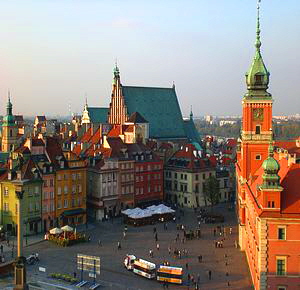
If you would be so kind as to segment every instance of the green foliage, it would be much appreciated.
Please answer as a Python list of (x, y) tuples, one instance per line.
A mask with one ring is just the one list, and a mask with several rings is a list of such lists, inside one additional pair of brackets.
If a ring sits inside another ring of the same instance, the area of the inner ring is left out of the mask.
[(214, 176), (210, 176), (209, 178), (205, 180), (204, 184), (204, 188), (203, 193), (206, 200), (213, 206), (219, 203), (220, 198), (219, 183), (216, 177)]
[(77, 283), (78, 281), (78, 279), (72, 277), (71, 275), (67, 274), (55, 273), (51, 273), (50, 276), (51, 278), (59, 280), (64, 280), (62, 281), (73, 283)]
[(60, 236), (50, 235), (49, 236), (49, 241), (50, 241), (57, 244), (58, 245), (64, 247), (71, 246), (71, 245), (83, 242), (86, 242), (86, 238), (82, 235), (81, 234), (77, 234), (77, 238), (75, 239), (65, 239)]
[[(199, 120), (195, 120), (195, 125), (198, 131), (202, 135), (211, 135), (229, 138), (238, 138), (240, 135), (241, 125), (241, 121), (239, 121), (235, 124), (231, 125), (227, 124), (223, 126), (219, 126), (218, 124), (213, 124), (211, 125), (204, 121)], [(299, 137), (300, 127), (300, 121), (286, 121), (288, 122), (283, 122), (279, 124), (273, 122), (273, 130), (275, 139), (283, 139), (281, 140), (294, 139)]]

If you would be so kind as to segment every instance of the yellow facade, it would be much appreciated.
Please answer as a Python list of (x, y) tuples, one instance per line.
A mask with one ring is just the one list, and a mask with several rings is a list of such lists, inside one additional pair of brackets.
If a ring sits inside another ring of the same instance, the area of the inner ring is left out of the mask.
[(86, 223), (86, 170), (85, 165), (83, 161), (74, 160), (72, 161), (68, 161), (68, 168), (62, 169), (58, 169), (56, 173), (55, 191), (56, 195), (56, 211), (57, 225), (60, 226), (68, 224), (73, 225)]

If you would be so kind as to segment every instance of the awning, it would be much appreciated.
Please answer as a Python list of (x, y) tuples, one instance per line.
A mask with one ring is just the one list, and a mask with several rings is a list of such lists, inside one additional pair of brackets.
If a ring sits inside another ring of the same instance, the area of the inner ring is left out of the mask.
[(61, 215), (64, 216), (72, 216), (76, 215), (85, 214), (86, 212), (83, 208), (79, 208), (79, 209), (68, 210), (63, 212)]

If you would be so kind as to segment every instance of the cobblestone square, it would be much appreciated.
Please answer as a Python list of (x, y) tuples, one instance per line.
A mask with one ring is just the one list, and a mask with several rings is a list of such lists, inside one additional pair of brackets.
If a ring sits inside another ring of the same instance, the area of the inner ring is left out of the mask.
[[(42, 281), (55, 284), (58, 282), (47, 278), (47, 274), (56, 272), (73, 274), (75, 270), (79, 278), (81, 273), (76, 270), (76, 257), (78, 253), (101, 256), (101, 274), (96, 278), (102, 285), (99, 289), (163, 289), (163, 285), (154, 280), (148, 280), (127, 271), (123, 265), (123, 261), (126, 254), (132, 254), (150, 261), (158, 265), (168, 260), (171, 266), (179, 266), (184, 268), (184, 286), (169, 285), (169, 289), (195, 289), (194, 285), (188, 288), (187, 275), (189, 274), (200, 280), (200, 289), (252, 289), (250, 276), (244, 254), (235, 247), (235, 240), (237, 240), (237, 229), (234, 212), (228, 210), (224, 204), (213, 210), (225, 215), (225, 226), (227, 230), (225, 236), (220, 236), (218, 231), (214, 237), (214, 230), (219, 224), (201, 224), (201, 239), (188, 240), (182, 243), (183, 232), (176, 229), (176, 223), (184, 224), (186, 229), (196, 229), (198, 225), (196, 214), (191, 210), (184, 210), (184, 214), (177, 223), (169, 222), (165, 230), (163, 224), (150, 225), (141, 227), (128, 226), (126, 238), (123, 237), (124, 224), (121, 218), (116, 219), (98, 224), (90, 224), (85, 234), (90, 237), (92, 241), (65, 248), (59, 247), (47, 241), (26, 247), (25, 252), (26, 256), (34, 252), (38, 252), (40, 257), (40, 263), (27, 267), (29, 281)], [(181, 259), (174, 257), (173, 252), (175, 247), (183, 253), (186, 249), (188, 254), (182, 254)], [(222, 248), (215, 248), (215, 240), (225, 238)], [(157, 230), (158, 240), (156, 243), (153, 231), (154, 226)], [(46, 274), (38, 271), (38, 267), (46, 267)], [(149, 258), (149, 252), (152, 248), (155, 257)], [(208, 270), (212, 271), (212, 280), (208, 279)], [(93, 280), (88, 277), (88, 273), (84, 273), (84, 280)], [(121, 250), (117, 249), (118, 240), (121, 244)], [(180, 236), (179, 242), (175, 240), (178, 232)], [(198, 261), (198, 255), (202, 255), (202, 262)], [(232, 227), (232, 234), (229, 234), (229, 227)], [(167, 250), (171, 246), (171, 255)], [(159, 250), (155, 247), (159, 242)]]

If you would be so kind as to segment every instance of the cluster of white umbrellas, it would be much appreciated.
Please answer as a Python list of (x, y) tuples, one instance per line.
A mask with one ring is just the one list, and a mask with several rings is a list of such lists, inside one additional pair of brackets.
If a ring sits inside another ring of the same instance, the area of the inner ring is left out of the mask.
[(169, 207), (168, 207), (163, 204), (159, 204), (158, 206), (154, 205), (150, 206), (145, 209), (136, 208), (132, 209), (127, 209), (121, 212), (123, 213), (123, 214), (128, 216), (130, 218), (136, 219), (141, 218), (145, 218), (153, 216), (151, 215), (163, 214), (174, 213), (175, 211)]
[(54, 228), (49, 231), (51, 235), (52, 234), (59, 234), (63, 232), (69, 232), (73, 231), (73, 228), (68, 225), (66, 225), (60, 228), (54, 227), (56, 228)]

